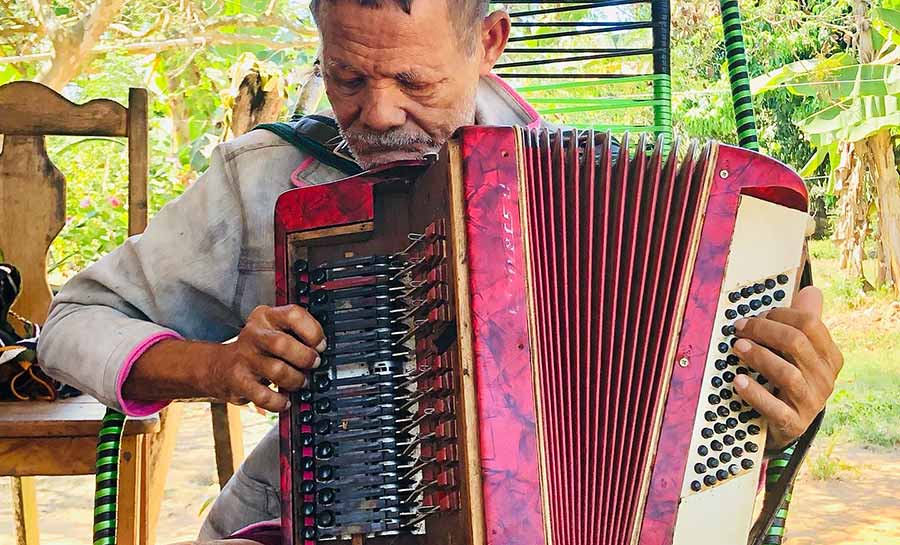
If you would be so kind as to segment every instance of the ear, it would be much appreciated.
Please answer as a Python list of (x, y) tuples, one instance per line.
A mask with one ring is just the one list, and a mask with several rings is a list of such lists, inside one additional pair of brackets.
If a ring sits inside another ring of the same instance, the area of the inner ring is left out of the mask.
[(502, 54), (509, 40), (511, 29), (511, 23), (509, 15), (505, 12), (499, 10), (492, 13), (483, 20), (482, 27), (481, 42), (483, 55), (480, 70), (480, 75), (487, 75), (493, 68)]

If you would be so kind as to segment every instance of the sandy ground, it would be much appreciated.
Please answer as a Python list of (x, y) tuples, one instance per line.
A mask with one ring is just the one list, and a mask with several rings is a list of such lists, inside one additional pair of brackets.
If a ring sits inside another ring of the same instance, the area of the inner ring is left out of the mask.
[[(900, 545), (900, 450), (872, 450), (853, 447), (837, 447), (832, 455), (848, 467), (828, 481), (815, 481), (805, 469), (797, 488), (788, 524), (788, 545)], [(202, 520), (201, 508), (217, 491), (209, 410), (207, 405), (188, 405), (179, 434), (175, 459), (169, 474), (165, 498), (158, 529), (158, 544), (163, 545), (195, 537)], [(77, 545), (90, 543), (93, 482), (91, 477), (38, 478), (41, 542), (45, 545)], [(0, 545), (13, 545), (14, 541), (8, 478), (0, 481)], [(243, 413), (245, 440), (248, 451), (271, 426), (265, 418), (247, 409)], [(813, 457), (825, 446), (818, 445)]]

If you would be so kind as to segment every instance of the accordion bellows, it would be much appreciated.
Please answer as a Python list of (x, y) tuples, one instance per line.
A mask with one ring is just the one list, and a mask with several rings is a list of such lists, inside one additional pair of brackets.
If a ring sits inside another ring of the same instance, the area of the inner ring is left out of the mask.
[(621, 140), (621, 147), (607, 135), (586, 131), (532, 131), (509, 128), (464, 128), (425, 173), (407, 164), (322, 186), (294, 190), (281, 196), (276, 211), (277, 302), (304, 305), (324, 324), (330, 345), (308, 391), (295, 394), (291, 413), (281, 416), (283, 521), (286, 542), (306, 545), (331, 539), (387, 543), (529, 545), (748, 543), (765, 440), (765, 422), (730, 387), (738, 373), (766, 383), (731, 352), (734, 320), (790, 303), (797, 281), (807, 220), (807, 196), (802, 182), (791, 170), (764, 156), (712, 142), (707, 145)]

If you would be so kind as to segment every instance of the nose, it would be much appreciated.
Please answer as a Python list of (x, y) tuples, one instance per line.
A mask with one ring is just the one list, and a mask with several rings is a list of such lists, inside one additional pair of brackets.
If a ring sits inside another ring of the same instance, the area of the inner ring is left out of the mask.
[(384, 132), (404, 126), (407, 120), (406, 112), (402, 106), (403, 95), (388, 87), (377, 87), (371, 89), (362, 108), (360, 119), (367, 129), (377, 132)]

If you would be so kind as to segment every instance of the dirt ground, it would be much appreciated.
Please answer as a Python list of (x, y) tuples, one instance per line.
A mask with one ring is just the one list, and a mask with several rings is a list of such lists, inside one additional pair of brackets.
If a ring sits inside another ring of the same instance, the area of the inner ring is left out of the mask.
[[(800, 478), (789, 520), (787, 545), (900, 545), (900, 451), (839, 446), (831, 454), (844, 468), (832, 479), (825, 481), (814, 480), (807, 467)], [(168, 478), (166, 494), (158, 528), (158, 544), (163, 545), (195, 537), (202, 520), (201, 508), (216, 492), (211, 426), (208, 406), (197, 404), (188, 406), (179, 434), (175, 458)], [(90, 543), (93, 482), (91, 477), (57, 478), (38, 478), (41, 541), (42, 545), (77, 545)], [(0, 481), (0, 545), (15, 544), (8, 478)], [(244, 411), (245, 441), (248, 451), (270, 426), (267, 419), (249, 410)], [(826, 446), (822, 444), (812, 453), (813, 458)]]

